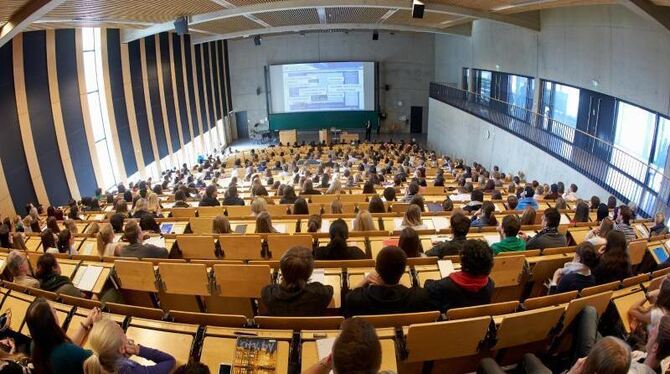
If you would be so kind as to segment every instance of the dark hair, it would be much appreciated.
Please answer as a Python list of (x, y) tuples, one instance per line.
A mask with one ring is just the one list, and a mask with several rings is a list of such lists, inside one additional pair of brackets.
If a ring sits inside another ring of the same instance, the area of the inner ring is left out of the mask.
[(138, 237), (141, 231), (141, 228), (137, 220), (133, 219), (127, 222), (124, 228), (124, 236), (127, 241), (131, 244), (135, 244), (139, 242), (141, 243), (141, 238)]
[(409, 195), (414, 195), (418, 193), (420, 189), (418, 183), (414, 182), (411, 182), (408, 187), (407, 190)]
[(513, 195), (509, 195), (507, 198), (507, 203), (509, 211), (510, 210), (515, 210), (518, 204), (518, 199), (517, 197)]
[(44, 280), (46, 278), (50, 275), (54, 273), (53, 269), (58, 265), (56, 257), (50, 253), (44, 253), (38, 259), (37, 268), (35, 272), (35, 277), (40, 280)]
[(145, 214), (141, 216), (140, 221), (140, 225), (143, 231), (149, 231), (157, 233), (161, 233), (160, 227), (153, 216), (153, 215), (149, 214)]
[(397, 285), (405, 271), (407, 260), (407, 256), (401, 248), (394, 246), (386, 246), (378, 254), (376, 258), (375, 270), (380, 276), (386, 285)]
[(184, 201), (186, 198), (186, 196), (184, 192), (185, 191), (179, 190), (175, 192), (175, 200), (180, 201)]
[[(607, 242), (604, 249), (604, 253), (600, 257), (597, 274), (602, 274), (606, 279), (619, 280), (632, 275), (630, 259), (627, 250), (626, 239), (624, 233), (612, 229), (607, 235)], [(598, 282), (603, 283), (601, 278)]]
[(495, 206), (492, 202), (488, 201), (485, 201), (482, 205), (481, 209), (487, 221), (487, 225), (492, 226), (498, 225), (497, 224), (497, 220), (494, 213), (495, 213)]
[(70, 249), (70, 241), (72, 237), (72, 235), (69, 229), (62, 229), (58, 235), (57, 250), (58, 248), (59, 253), (69, 253)]
[(31, 336), (33, 345), (31, 357), (35, 368), (35, 372), (49, 374), (54, 372), (51, 366), (51, 354), (56, 347), (64, 343), (71, 342), (56, 320), (50, 305), (46, 299), (40, 297), (34, 300), (26, 311), (25, 321)]
[(352, 318), (344, 321), (341, 326), (341, 330), (333, 345), (332, 351), (333, 371), (337, 373), (377, 374), (381, 365), (382, 355), (381, 345), (377, 336), (374, 326), (362, 318)]
[(658, 324), (658, 328), (656, 342), (658, 346), (656, 357), (659, 362), (666, 358), (666, 357), (670, 355), (670, 316), (662, 316)]
[(529, 198), (534, 196), (535, 192), (532, 186), (526, 186), (524, 190), (525, 194), (525, 197)]
[(670, 279), (665, 278), (662, 282), (659, 288), (659, 293), (656, 299), (655, 305), (666, 309), (670, 309)]
[(588, 204), (582, 201), (578, 203), (575, 209), (575, 214), (574, 216), (573, 221), (578, 222), (588, 222), (590, 210)]
[(401, 231), (398, 243), (398, 247), (400, 247), (405, 253), (408, 258), (420, 257), (423, 250), (421, 240), (418, 234), (415, 230), (410, 227), (406, 227)]
[(371, 213), (385, 213), (386, 209), (384, 203), (381, 198), (377, 195), (373, 195), (370, 199), (368, 206), (368, 211)]
[(595, 196), (592, 196), (590, 201), (591, 201), (590, 209), (594, 210), (598, 208), (601, 202), (599, 197), (594, 195)]
[(49, 228), (43, 230), (40, 236), (42, 245), (43, 251), (45, 251), (50, 248), (56, 248), (56, 240), (55, 240), (53, 231)]
[(206, 187), (205, 193), (207, 197), (213, 198), (215, 193), (217, 192), (217, 186), (213, 184), (211, 184)]
[(555, 228), (559, 226), (561, 217), (560, 212), (555, 208), (548, 208), (544, 210), (544, 215), (546, 222), (547, 227)]
[(616, 197), (612, 195), (608, 197), (608, 199), (607, 203), (608, 209), (612, 209), (616, 208)]
[(519, 218), (515, 215), (506, 215), (502, 221), (502, 225), (503, 231), (506, 237), (516, 237), (521, 227), (521, 223)]
[(238, 191), (236, 186), (229, 186), (226, 192), (229, 198), (230, 197), (237, 197), (238, 195)]
[(601, 203), (598, 205), (597, 212), (597, 221), (599, 222), (603, 220), (605, 218), (609, 216), (609, 209), (607, 205), (603, 203)]
[(297, 196), (296, 196), (294, 187), (292, 185), (288, 185), (284, 188), (283, 193), (283, 200), (293, 201), (295, 200)]
[(362, 194), (372, 194), (376, 193), (373, 182), (369, 180), (364, 183)]
[(425, 211), (425, 203), (424, 199), (421, 195), (417, 194), (418, 195), (413, 196), (409, 203), (411, 205), (417, 205), (422, 212)]
[(450, 218), (450, 225), (454, 236), (466, 236), (469, 230), (471, 224), (471, 220), (467, 216), (462, 213), (458, 212), (459, 213), (452, 214)]
[(123, 226), (125, 217), (124, 215), (120, 213), (115, 213), (117, 214), (112, 215), (110, 219), (110, 223), (112, 226), (115, 233), (122, 233), (123, 231)]
[(314, 232), (318, 232), (321, 227), (322, 223), (322, 219), (320, 215), (314, 214), (308, 217), (307, 227), (308, 226), (307, 232), (314, 233)]
[(342, 259), (347, 258), (347, 251), (348, 227), (345, 221), (341, 218), (332, 222), (329, 229), (330, 243), (326, 246), (328, 254), (328, 259)]
[(293, 205), (292, 214), (300, 215), (304, 215), (309, 214), (309, 212), (308, 205), (306, 199), (300, 197), (296, 199), (295, 200)]
[(291, 248), (282, 255), (280, 259), (280, 268), (282, 275), (282, 286), (289, 289), (303, 289), (313, 272), (314, 262), (312, 253), (310, 249), (300, 246), (296, 246)]
[(576, 247), (575, 253), (580, 257), (580, 262), (586, 266), (590, 269), (594, 269), (598, 264), (598, 255), (594, 245), (588, 241), (584, 241)]
[(631, 218), (633, 218), (633, 213), (631, 209), (627, 206), (624, 205), (619, 208), (619, 215), (621, 218), (624, 224), (628, 225), (630, 222)]
[[(8, 226), (4, 224), (3, 224), (1, 225), (0, 226), (0, 246), (3, 247), (8, 248), (12, 245), (10, 245), (9, 236), (10, 231)], [(51, 234), (52, 236), (52, 240), (53, 238), (53, 234)], [(50, 229), (46, 229), (45, 231), (46, 231)]]
[(208, 366), (201, 362), (190, 361), (189, 363), (180, 366), (176, 368), (173, 374), (210, 374), (210, 370)]
[(482, 202), (483, 200), (484, 195), (482, 191), (478, 189), (476, 189), (471, 192), (471, 201), (477, 201)]
[(626, 343), (617, 338), (610, 336), (606, 336), (598, 341), (593, 347), (584, 361), (583, 369), (582, 373), (587, 374), (603, 373), (614, 374), (627, 374), (631, 365), (631, 354), (630, 349)]
[(487, 243), (482, 240), (474, 240), (470, 239), (465, 241), (462, 249), (460, 253), (461, 271), (474, 276), (478, 276), (489, 275), (493, 266), (493, 259), (492, 252)]

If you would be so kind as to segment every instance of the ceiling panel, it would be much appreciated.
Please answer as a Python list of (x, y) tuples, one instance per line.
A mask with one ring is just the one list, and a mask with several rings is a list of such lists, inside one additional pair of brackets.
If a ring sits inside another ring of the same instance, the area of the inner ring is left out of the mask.
[(109, 28), (120, 29), (141, 29), (145, 27), (145, 26), (134, 24), (117, 23), (105, 22), (100, 22), (95, 21), (91, 22), (47, 22), (33, 23), (24, 31), (35, 31), (40, 30), (61, 29), (72, 28), (91, 27)]
[(9, 18), (13, 14), (22, 7), (27, 4), (31, 0), (0, 0), (0, 25), (4, 24)]
[(308, 9), (297, 9), (280, 11), (259, 13), (254, 14), (257, 18), (275, 27), (305, 24), (316, 24), (320, 23), (318, 14), (316, 9), (312, 8)]
[(193, 26), (194, 28), (209, 32), (221, 34), (236, 32), (241, 31), (258, 29), (262, 27), (257, 23), (242, 16), (233, 17), (199, 24)]
[(536, 2), (520, 1), (514, 1), (506, 5), (502, 4), (492, 8), (498, 10), (503, 13), (516, 13), (563, 7), (598, 5), (603, 5), (614, 4), (617, 2), (613, 0), (557, 0), (551, 1), (540, 1)]
[(388, 10), (383, 8), (345, 7), (338, 7), (334, 8), (326, 8), (326, 18), (328, 23), (375, 23), (379, 22), (381, 18)]
[(424, 12), (424, 17), (421, 19), (412, 18), (411, 10), (398, 10), (390, 17), (383, 22), (386, 24), (396, 24), (429, 27), (442, 27), (442, 23), (453, 21), (462, 17), (449, 14), (430, 12)]
[(227, 0), (227, 2), (232, 4), (236, 6), (244, 6), (260, 4), (281, 1), (279, 0)]
[(180, 0), (69, 0), (48, 14), (49, 17), (65, 19), (108, 20), (131, 20), (145, 22), (153, 22), (157, 23), (171, 21), (178, 17), (210, 12), (223, 9), (223, 7), (210, 0), (190, 0), (186, 1)]

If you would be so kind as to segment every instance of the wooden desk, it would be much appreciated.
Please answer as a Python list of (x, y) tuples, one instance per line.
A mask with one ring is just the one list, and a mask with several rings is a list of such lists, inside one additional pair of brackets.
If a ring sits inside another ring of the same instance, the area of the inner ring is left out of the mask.
[[(304, 331), (301, 333), (302, 345), (302, 362), (301, 371), (308, 369), (319, 361), (318, 353), (316, 345), (316, 340), (328, 338), (334, 338), (338, 336), (339, 331), (333, 330), (328, 331)], [(394, 328), (384, 328), (376, 330), (382, 349), (382, 359), (380, 371), (387, 370), (397, 373), (397, 365), (395, 343), (394, 339), (395, 333)]]
[(281, 130), (283, 131), (279, 131), (279, 139), (280, 143), (285, 144), (292, 144), (296, 142), (297, 142), (297, 130)]
[[(127, 337), (139, 344), (166, 352), (174, 356), (177, 362), (177, 366), (187, 363), (189, 359), (193, 342), (198, 329), (198, 325), (183, 324), (150, 320), (137, 318), (133, 318), (126, 332)], [(132, 359), (145, 365), (150, 365), (152, 362), (133, 355)]]
[(626, 333), (632, 333), (628, 312), (633, 305), (638, 302), (645, 299), (645, 292), (636, 292), (625, 296), (612, 299), (623, 326)]
[(91, 292), (94, 294), (99, 295), (101, 294), (107, 281), (111, 274), (114, 264), (110, 263), (97, 262), (85, 261), (78, 267), (73, 279), (77, 277), (80, 272), (84, 272), (88, 266), (98, 266), (103, 268)]
[(205, 337), (203, 341), (200, 361), (208, 366), (212, 372), (217, 372), (221, 363), (232, 364), (234, 357), (236, 345), (236, 340), (238, 336), (242, 337), (247, 336), (274, 339), (278, 340), (277, 357), (277, 364), (276, 373), (280, 374), (284, 374), (288, 373), (290, 342), (292, 338), (292, 331), (288, 330), (269, 330), (237, 329), (207, 326), (205, 333)]

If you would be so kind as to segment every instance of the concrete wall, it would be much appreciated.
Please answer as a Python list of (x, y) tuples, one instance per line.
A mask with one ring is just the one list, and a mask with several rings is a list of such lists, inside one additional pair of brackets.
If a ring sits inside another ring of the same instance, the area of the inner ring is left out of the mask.
[(579, 187), (578, 194), (584, 198), (589, 198), (594, 195), (599, 196), (602, 200), (607, 198), (610, 194), (587, 177), (579, 173), (556, 158), (516, 136), (497, 127), (475, 116), (436, 100), (430, 98), (429, 109), (428, 147), (442, 153), (453, 157), (465, 159), (467, 163), (478, 162), (489, 170), (495, 165), (499, 166), (503, 172), (515, 174), (519, 171), (524, 171), (527, 180), (537, 180), (543, 183), (552, 183), (561, 181), (568, 185), (574, 183)]
[[(380, 63), (380, 106), (388, 115), (381, 131), (409, 132), (409, 126), (399, 120), (402, 115), (409, 119), (411, 106), (424, 106), (423, 127), (425, 133), (427, 123), (429, 83), (434, 79), (434, 36), (430, 34), (379, 32), (379, 41), (372, 41), (372, 32), (330, 32), (328, 33), (308, 33), (304, 36), (296, 34), (264, 37), (261, 46), (255, 46), (252, 39), (233, 40), (229, 42), (231, 87), (233, 107), (235, 111), (247, 111), (250, 126), (259, 122), (267, 129), (267, 110), (263, 67), (272, 64), (307, 62), (350, 61), (376, 61)], [(382, 89), (387, 83), (390, 87), (389, 92)], [(262, 92), (257, 96), (257, 90), (260, 86)], [(402, 100), (402, 106), (397, 105)]]
[[(541, 11), (541, 32), (535, 32), (513, 26), (490, 21), (478, 21), (474, 23), (471, 37), (439, 35), (435, 39), (436, 81), (459, 82), (463, 67), (471, 67), (526, 75), (574, 85), (615, 96), (670, 116), (670, 70), (667, 63), (670, 59), (670, 32), (619, 5), (606, 6), (591, 6), (553, 9)], [(539, 89), (539, 79), (535, 85)]]

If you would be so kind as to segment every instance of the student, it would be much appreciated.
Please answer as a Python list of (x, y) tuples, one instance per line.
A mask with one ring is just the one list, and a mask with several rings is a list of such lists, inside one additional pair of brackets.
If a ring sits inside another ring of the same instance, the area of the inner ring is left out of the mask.
[(606, 239), (609, 232), (613, 230), (614, 226), (612, 221), (609, 218), (605, 217), (601, 222), (599, 227), (597, 227), (589, 231), (585, 237), (585, 241), (589, 242), (595, 246), (601, 246), (607, 243)]
[(301, 374), (346, 374), (350, 373), (363, 374), (378, 374), (382, 361), (382, 351), (380, 343), (373, 325), (361, 318), (352, 318), (344, 321), (341, 326), (339, 335), (334, 342), (332, 349), (332, 353), (315, 364)]
[(575, 290), (580, 291), (584, 288), (596, 285), (596, 280), (591, 271), (598, 265), (597, 251), (591, 242), (586, 241), (579, 244), (576, 249), (572, 262), (566, 263), (563, 267), (556, 270), (550, 284), (549, 294), (568, 292)]
[(329, 230), (330, 242), (325, 246), (317, 248), (314, 252), (314, 256), (315, 260), (339, 260), (362, 259), (368, 258), (367, 257), (364, 252), (358, 247), (347, 245), (348, 233), (348, 228), (346, 222), (340, 218), (331, 223)]
[(84, 374), (83, 364), (92, 352), (81, 348), (85, 341), (94, 323), (100, 320), (102, 315), (98, 308), (93, 308), (88, 314), (85, 320), (75, 326), (75, 332), (70, 339), (60, 326), (62, 322), (58, 320), (57, 313), (45, 298), (37, 298), (31, 303), (26, 312), (25, 322), (32, 338), (32, 347), (31, 356), (35, 369), (34, 373), (55, 374), (63, 373), (74, 374)]
[(292, 210), (292, 214), (297, 215), (307, 215), (309, 214), (309, 210), (306, 198), (300, 197), (294, 201)]
[(482, 206), (483, 202), (483, 198), (484, 196), (482, 191), (477, 189), (471, 192), (470, 201), (464, 208), (463, 206), (463, 210), (469, 213), (472, 213), (478, 211)]
[(19, 285), (27, 287), (38, 288), (40, 287), (39, 281), (31, 276), (30, 275), (30, 269), (28, 261), (23, 252), (16, 250), (12, 250), (9, 254), (6, 261), (8, 270), (12, 276), (12, 282)]
[(132, 216), (131, 217), (136, 219), (140, 219), (145, 215), (151, 215), (153, 214), (149, 212), (148, 207), (147, 200), (143, 198), (141, 198), (136, 201)]
[(544, 196), (544, 200), (556, 200), (559, 196), (558, 190), (558, 186), (557, 184), (553, 184), (550, 186), (550, 190), (548, 194)]
[(160, 201), (157, 194), (155, 193), (150, 193), (148, 198), (147, 201), (147, 209), (151, 214), (152, 216), (156, 217), (160, 216), (161, 208), (161, 206)]
[(273, 227), (270, 214), (266, 211), (259, 213), (256, 219), (256, 226), (255, 233), (277, 233), (278, 231)]
[(70, 255), (78, 255), (78, 251), (74, 247), (74, 237), (68, 229), (64, 229), (58, 234), (57, 247), (59, 253), (64, 253)]
[(602, 222), (602, 220), (609, 217), (609, 209), (606, 204), (601, 203), (598, 207), (596, 212), (597, 218), (597, 222)]
[(615, 220), (614, 230), (624, 233), (626, 241), (631, 241), (637, 238), (634, 228), (630, 225), (630, 222), (633, 217), (633, 211), (627, 206), (623, 205), (619, 208), (618, 215)]
[(460, 255), (461, 270), (450, 274), (446, 277), (437, 281), (427, 280), (424, 285), (434, 305), (445, 313), (448, 309), (480, 305), (489, 303), (494, 289), (494, 281), (489, 277), (493, 264), (492, 252), (487, 243), (481, 240), (466, 240)]
[(227, 234), (232, 232), (231, 226), (229, 221), (227, 217), (223, 215), (219, 215), (215, 217), (214, 218), (212, 222), (212, 233), (215, 234)]
[(120, 244), (114, 242), (115, 238), (115, 234), (111, 225), (107, 223), (103, 223), (101, 228), (97, 235), (97, 243), (98, 255), (102, 257), (114, 256), (119, 245)]
[(277, 316), (324, 316), (333, 297), (333, 287), (316, 282), (308, 282), (313, 273), (314, 261), (310, 248), (296, 246), (284, 253), (280, 260), (281, 280), (279, 284), (271, 284), (263, 288), (261, 292), (261, 309), (266, 315)]
[(261, 197), (257, 197), (252, 201), (251, 206), (252, 215), (257, 217), (260, 213), (268, 211), (267, 210), (267, 203), (265, 199)]
[(303, 184), (303, 186), (300, 195), (321, 195), (321, 192), (313, 188), (313, 182), (311, 179), (307, 178)]
[(313, 233), (320, 232), (322, 224), (322, 219), (320, 215), (315, 214), (308, 216), (307, 227), (307, 232), (309, 233)]
[(427, 256), (435, 256), (441, 258), (448, 256), (459, 255), (466, 240), (466, 237), (469, 231), (471, 222), (469, 218), (462, 213), (456, 212), (451, 215), (450, 220), (450, 225), (453, 236), (452, 240), (445, 241), (438, 244), (428, 251), (426, 253)]
[(589, 217), (590, 211), (588, 204), (582, 201), (577, 204), (577, 205), (575, 209), (575, 213), (573, 218), (571, 222), (572, 223), (588, 222), (589, 221)]
[[(90, 331), (88, 340), (93, 352), (84, 362), (83, 367), (86, 374), (111, 373), (138, 374), (149, 373), (156, 374), (167, 374), (171, 372), (176, 362), (174, 357), (158, 350), (139, 345), (128, 339), (120, 325), (111, 319), (104, 318), (94, 323)], [(135, 356), (151, 361), (153, 365), (145, 366), (129, 358)]]
[(42, 245), (42, 248), (45, 253), (59, 253), (58, 249), (56, 244), (57, 238), (51, 230), (47, 228), (42, 232), (40, 236)]
[(57, 221), (55, 217), (48, 217), (46, 223), (46, 227), (50, 229), (54, 234), (58, 234), (60, 232), (60, 228)]
[(221, 205), (217, 198), (218, 193), (217, 189), (217, 185), (212, 184), (208, 186), (207, 187), (204, 195), (200, 201), (198, 206), (219, 206)]
[(542, 220), (542, 230), (533, 237), (531, 239), (525, 232), (520, 232), (519, 236), (526, 241), (526, 249), (541, 249), (567, 246), (567, 240), (566, 236), (558, 231), (558, 227), (560, 223), (560, 214), (558, 210), (554, 208), (546, 208), (544, 212)]
[(423, 252), (423, 248), (421, 242), (421, 240), (417, 232), (409, 227), (402, 230), (399, 238), (398, 245), (405, 253), (408, 258), (424, 257), (426, 256)]
[(493, 203), (489, 201), (487, 201), (482, 204), (482, 207), (476, 216), (478, 217), (471, 222), (471, 226), (475, 227), (496, 226), (498, 223), (494, 213), (495, 213), (495, 207)]
[(331, 209), (331, 214), (343, 214), (343, 208), (342, 204), (339, 199), (334, 199), (336, 200), (333, 200), (330, 207)]
[(368, 209), (370, 213), (385, 213), (386, 209), (385, 205), (383, 201), (378, 195), (375, 195), (370, 198), (369, 202)]
[(168, 258), (168, 251), (166, 248), (160, 247), (150, 244), (143, 244), (144, 234), (140, 226), (136, 220), (130, 220), (126, 225), (124, 231), (124, 235), (126, 239), (130, 244), (122, 247), (118, 254), (119, 256), (124, 257), (149, 258)]
[(406, 272), (407, 256), (403, 250), (394, 246), (383, 247), (377, 256), (375, 264), (375, 272), (370, 273), (353, 289), (346, 295), (345, 314), (348, 317), (360, 315), (369, 315), (418, 312), (432, 310), (426, 290), (416, 287), (409, 288), (399, 283), (402, 276)]
[(280, 200), (280, 204), (292, 204), (296, 201), (297, 197), (294, 190), (293, 186), (289, 185), (287, 185), (284, 190), (283, 196)]
[(123, 226), (125, 218), (124, 215), (118, 213), (113, 215), (110, 219), (110, 223), (115, 233), (123, 233)]
[(244, 200), (238, 196), (238, 191), (236, 186), (230, 186), (226, 191), (224, 196), (223, 205), (230, 206), (236, 206), (234, 205), (244, 206), (245, 204)]
[(404, 214), (402, 222), (400, 226), (401, 228), (410, 227), (416, 230), (424, 230), (428, 227), (423, 223), (421, 216), (421, 211), (419, 206), (412, 203)]
[(376, 231), (377, 229), (374, 223), (373, 218), (369, 211), (363, 209), (359, 211), (357, 215), (353, 221), (353, 231)]
[(494, 255), (506, 252), (511, 252), (524, 251), (526, 248), (526, 243), (524, 240), (517, 237), (521, 227), (520, 221), (518, 217), (514, 215), (508, 215), (503, 218), (502, 222), (497, 229), (502, 239), (501, 241), (490, 245)]
[(518, 209), (517, 209), (518, 203), (518, 198), (514, 195), (509, 195), (507, 198), (507, 205), (508, 209), (514, 211), (514, 210), (520, 210)]
[(666, 315), (670, 315), (670, 279), (665, 278), (658, 289), (648, 292), (645, 297), (633, 304), (628, 311), (629, 319), (632, 321), (631, 324), (640, 323), (646, 324), (648, 328), (648, 332), (651, 332), (652, 327), (657, 324), (662, 317)]
[(37, 269), (35, 273), (36, 279), (38, 279), (40, 283), (40, 288), (46, 291), (78, 297), (83, 297), (84, 295), (73, 285), (71, 280), (68, 277), (61, 275), (61, 269), (54, 255), (49, 253), (45, 253), (39, 257), (37, 264)]
[(144, 232), (148, 232), (152, 233), (161, 234), (161, 230), (159, 225), (153, 215), (145, 215), (140, 218), (140, 226)]
[(388, 202), (395, 201), (397, 201), (395, 188), (391, 187), (386, 187), (383, 192), (384, 200)]
[(529, 206), (536, 210), (538, 209), (538, 204), (534, 197), (535, 191), (531, 186), (526, 186), (524, 190), (524, 195), (518, 201), (516, 208), (516, 210), (524, 210), (528, 206)]
[(560, 211), (562, 210), (566, 210), (567, 209), (567, 205), (566, 200), (559, 196), (555, 201), (555, 203), (554, 208)]
[(650, 228), (649, 233), (650, 237), (656, 236), (660, 236), (668, 234), (668, 228), (665, 223), (665, 214), (660, 211), (656, 213), (654, 221), (654, 226)]
[(179, 190), (175, 192), (175, 201), (173, 205), (173, 208), (188, 208), (192, 207), (186, 202), (186, 195), (183, 190)]
[(535, 225), (536, 217), (536, 211), (533, 207), (529, 206), (527, 206), (523, 211), (523, 212), (520, 218), (520, 223), (522, 226), (527, 225)]
[(614, 281), (619, 281), (625, 278), (632, 276), (632, 268), (627, 250), (627, 242), (623, 233), (619, 231), (613, 230), (608, 233), (607, 238), (607, 243), (602, 251), (598, 266), (592, 271), (598, 284), (602, 284)]
[(578, 187), (575, 184), (571, 184), (568, 191), (563, 194), (563, 198), (567, 201), (576, 201), (580, 198), (577, 194)]

